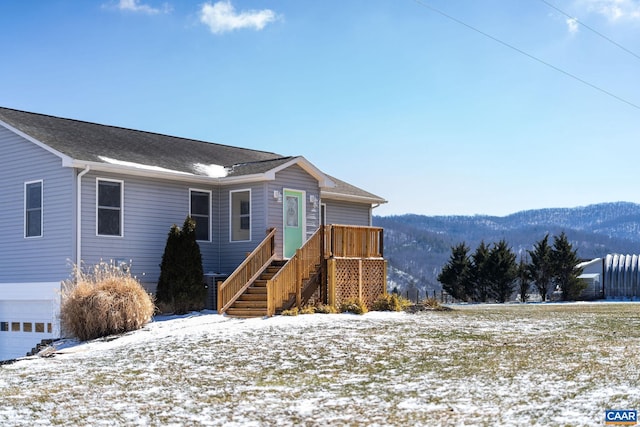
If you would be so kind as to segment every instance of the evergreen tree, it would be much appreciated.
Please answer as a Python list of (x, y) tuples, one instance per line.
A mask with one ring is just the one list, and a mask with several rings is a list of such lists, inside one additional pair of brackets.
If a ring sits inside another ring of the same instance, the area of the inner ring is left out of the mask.
[(490, 254), (489, 246), (482, 240), (480, 244), (476, 249), (470, 260), (469, 277), (469, 285), (466, 293), (471, 296), (474, 301), (486, 302), (489, 296), (490, 285), (488, 268), (489, 266), (488, 262)]
[(518, 267), (518, 283), (520, 298), (520, 302), (524, 303), (528, 301), (529, 296), (528, 292), (531, 284), (531, 278), (529, 269), (529, 265), (526, 259), (526, 255), (521, 257)]
[(541, 296), (542, 302), (546, 301), (553, 279), (552, 250), (548, 243), (549, 234), (546, 234), (545, 237), (535, 244), (533, 250), (528, 251), (531, 261), (528, 266), (529, 274), (532, 281)]
[(187, 217), (184, 222), (182, 229), (181, 241), (182, 259), (184, 272), (183, 285), (183, 291), (180, 299), (185, 303), (181, 308), (186, 312), (194, 310), (197, 311), (204, 309), (206, 297), (206, 288), (204, 284), (204, 276), (202, 264), (202, 258), (200, 248), (196, 240), (196, 222), (191, 217)]
[(180, 228), (174, 224), (169, 231), (160, 267), (160, 274), (156, 291), (156, 303), (170, 306), (173, 310), (174, 304), (174, 285), (177, 281), (177, 278), (181, 276), (182, 272), (178, 270), (179, 266), (178, 263), (180, 248), (179, 249), (181, 235)]
[(572, 300), (576, 300), (587, 285), (577, 277), (582, 273), (582, 269), (577, 268), (579, 261), (577, 254), (577, 250), (574, 250), (565, 233), (563, 231), (560, 236), (554, 237), (554, 243), (551, 253), (551, 257), (553, 268), (553, 279), (555, 283), (562, 290), (562, 299), (565, 301)]
[(509, 247), (506, 240), (502, 239), (496, 244), (494, 244), (489, 254), (488, 264), (489, 280), (490, 285), (489, 294), (497, 301), (503, 303), (507, 301), (513, 292), (518, 272), (517, 271), (516, 256)]
[(461, 300), (467, 300), (467, 296), (464, 290), (468, 288), (469, 266), (470, 263), (468, 255), (469, 249), (464, 242), (463, 242), (452, 248), (452, 253), (448, 262), (443, 268), (436, 279), (442, 284), (443, 290), (456, 299)]
[(195, 237), (195, 222), (192, 218), (187, 217), (181, 229), (174, 224), (170, 230), (160, 266), (161, 270), (156, 295), (158, 303), (165, 304), (176, 313), (183, 313), (204, 308), (204, 303), (206, 296), (206, 289), (204, 285), (201, 253)]

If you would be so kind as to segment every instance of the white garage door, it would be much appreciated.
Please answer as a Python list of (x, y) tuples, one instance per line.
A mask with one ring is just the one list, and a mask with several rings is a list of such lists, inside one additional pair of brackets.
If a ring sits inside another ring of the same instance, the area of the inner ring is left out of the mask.
[(58, 303), (57, 299), (4, 299), (0, 300), (0, 360), (7, 360), (22, 357), (44, 339), (59, 338)]

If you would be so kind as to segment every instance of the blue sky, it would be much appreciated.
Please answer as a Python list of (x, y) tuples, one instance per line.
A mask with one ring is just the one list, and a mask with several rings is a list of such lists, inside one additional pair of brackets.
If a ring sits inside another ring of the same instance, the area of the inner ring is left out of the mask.
[(376, 214), (481, 214), (504, 215), (525, 209), (578, 206), (617, 200), (639, 202), (640, 118), (640, 0), (353, 0), (349, 1), (273, 0), (192, 1), (163, 0), (41, 1), (0, 1), (0, 106), (305, 157), (322, 170), (386, 198), (390, 202), (376, 209)]

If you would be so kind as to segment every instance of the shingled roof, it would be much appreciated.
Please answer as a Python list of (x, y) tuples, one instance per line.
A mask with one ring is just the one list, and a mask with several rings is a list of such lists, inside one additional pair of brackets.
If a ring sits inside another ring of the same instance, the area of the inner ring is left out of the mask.
[(275, 153), (248, 149), (130, 129), (50, 116), (4, 108), (0, 108), (0, 120), (74, 160), (101, 163), (109, 163), (109, 159), (145, 165), (197, 175), (205, 175), (202, 169), (195, 165), (215, 165), (230, 167), (237, 164), (279, 159), (284, 157)]
[[(205, 177), (210, 176), (212, 167), (226, 170), (224, 176), (231, 178), (252, 175), (264, 174), (303, 157), (285, 156), (271, 152), (243, 148), (179, 137), (40, 114), (0, 107), (0, 121), (29, 138), (48, 147), (57, 153), (75, 162), (96, 164), (128, 166), (141, 165), (159, 170)], [(375, 199), (374, 203), (384, 202), (384, 199), (336, 179), (341, 184), (331, 190), (329, 197), (336, 195), (369, 198)], [(305, 160), (305, 165), (311, 165)]]

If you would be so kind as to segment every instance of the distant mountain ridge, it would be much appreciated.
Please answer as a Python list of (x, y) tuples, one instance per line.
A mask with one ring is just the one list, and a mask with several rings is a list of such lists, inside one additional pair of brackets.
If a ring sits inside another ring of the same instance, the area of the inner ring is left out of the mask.
[(385, 228), (385, 256), (389, 261), (389, 283), (402, 290), (413, 287), (430, 292), (441, 289), (436, 277), (442, 266), (447, 262), (453, 245), (464, 242), (474, 251), (481, 241), (490, 244), (505, 238), (516, 254), (524, 254), (547, 233), (558, 236), (564, 230), (581, 258), (588, 259), (604, 256), (608, 253), (640, 253), (640, 204), (625, 202), (614, 202), (571, 208), (551, 208), (523, 211), (502, 217), (484, 215), (462, 216), (428, 216), (411, 214), (381, 217), (374, 217), (374, 224)]

